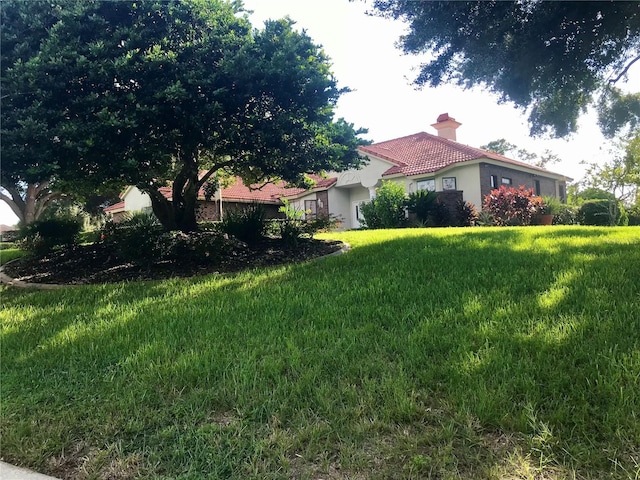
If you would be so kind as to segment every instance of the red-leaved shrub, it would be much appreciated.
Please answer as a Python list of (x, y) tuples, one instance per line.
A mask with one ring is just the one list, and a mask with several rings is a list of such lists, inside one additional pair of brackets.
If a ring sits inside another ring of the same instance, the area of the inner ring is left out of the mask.
[(496, 225), (529, 225), (533, 215), (537, 213), (543, 202), (542, 198), (534, 195), (533, 189), (528, 189), (522, 185), (518, 188), (502, 186), (498, 189), (492, 190), (489, 194), (485, 196), (483, 204), (483, 211), (487, 212), (492, 216), (493, 220)]

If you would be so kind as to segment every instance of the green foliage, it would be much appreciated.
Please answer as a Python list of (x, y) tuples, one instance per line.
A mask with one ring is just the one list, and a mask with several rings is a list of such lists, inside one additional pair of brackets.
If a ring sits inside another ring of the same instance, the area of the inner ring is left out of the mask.
[(632, 206), (628, 209), (627, 208), (628, 220), (628, 225), (633, 226), (640, 225), (640, 202), (638, 202)]
[(36, 221), (23, 226), (20, 231), (21, 243), (21, 247), (28, 252), (38, 255), (43, 255), (49, 252), (55, 247), (72, 245), (77, 242), (81, 227), (80, 223), (77, 219), (71, 218), (48, 218), (50, 219)]
[(364, 224), (368, 229), (377, 229), (384, 228), (383, 224), (376, 206), (376, 199), (371, 199), (370, 201), (364, 202), (359, 205), (360, 211), (363, 218), (360, 223)]
[(171, 231), (160, 234), (156, 242), (158, 254), (160, 259), (184, 261), (193, 262), (199, 264), (214, 263), (230, 253), (233, 246), (233, 242), (226, 240), (223, 234), (219, 232), (192, 232), (186, 233), (178, 231)]
[(609, 200), (613, 201), (616, 200), (615, 195), (612, 193), (599, 188), (594, 187), (590, 187), (580, 191), (576, 195), (576, 200), (578, 204), (579, 204), (585, 201), (594, 200)]
[[(279, 178), (293, 182), (300, 181), (306, 172), (342, 170), (360, 165), (358, 130), (343, 119), (334, 119), (335, 104), (343, 91), (331, 73), (329, 59), (306, 33), (295, 31), (292, 20), (269, 20), (262, 29), (252, 29), (246, 16), (239, 15), (239, 3), (210, 0), (162, 2), (87, 2), (72, 0), (51, 6), (46, 2), (2, 1), (3, 140), (2, 159), (17, 165), (21, 158), (34, 158), (41, 176), (50, 173), (74, 186), (88, 188), (110, 183), (135, 185), (150, 195), (154, 211), (165, 229), (197, 230), (195, 210), (200, 189), (221, 169), (250, 183)], [(171, 184), (171, 202), (159, 191)]]
[(406, 199), (406, 206), (409, 212), (415, 214), (418, 220), (424, 224), (433, 223), (432, 218), (437, 205), (438, 196), (436, 192), (425, 190), (419, 190), (410, 193)]
[(607, 85), (604, 89), (597, 104), (598, 118), (599, 125), (604, 135), (611, 138), (627, 127), (631, 131), (640, 129), (640, 93), (636, 92), (626, 93), (612, 85)]
[(619, 140), (610, 152), (610, 160), (602, 163), (594, 163), (589, 165), (584, 179), (581, 183), (582, 187), (592, 188), (606, 191), (619, 200), (628, 205), (634, 201), (640, 189), (640, 132), (636, 132), (635, 135)]
[(628, 219), (623, 212), (623, 207), (616, 199), (590, 199), (583, 202), (578, 212), (577, 217), (579, 223), (583, 225), (606, 226), (624, 225), (625, 219), (628, 223)]
[(406, 225), (406, 199), (404, 187), (402, 184), (395, 182), (382, 180), (382, 186), (376, 189), (376, 197), (368, 202), (361, 203), (361, 211), (364, 217), (364, 222), (368, 228), (397, 228)]
[(578, 207), (573, 205), (561, 204), (557, 211), (554, 215), (553, 224), (556, 225), (574, 225), (578, 223), (577, 217), (578, 211)]
[(264, 207), (259, 204), (255, 203), (240, 209), (226, 211), (221, 224), (222, 231), (237, 238), (238, 239), (249, 244), (254, 244), (262, 240), (265, 234), (267, 226)]
[(496, 223), (493, 218), (492, 214), (487, 211), (483, 210), (483, 211), (479, 212), (478, 217), (476, 221), (476, 225), (479, 226), (484, 227), (488, 227), (496, 225)]
[(475, 225), (479, 217), (479, 214), (476, 207), (473, 203), (460, 200), (456, 205), (456, 209), (458, 224), (458, 226), (471, 226)]
[(408, 21), (410, 30), (399, 40), (406, 53), (423, 55), (427, 50), (433, 57), (423, 64), (415, 83), (434, 86), (453, 81), (465, 87), (482, 84), (528, 112), (532, 134), (541, 134), (547, 131), (558, 136), (564, 136), (576, 130), (578, 117), (594, 100), (594, 95), (604, 90), (611, 78), (624, 72), (626, 66), (636, 59), (640, 36), (640, 12), (636, 2), (426, 2), (395, 0), (374, 0), (378, 14)]
[(163, 229), (156, 217), (150, 212), (136, 212), (127, 214), (121, 222), (117, 223), (110, 221), (105, 224), (102, 233), (103, 241), (112, 247), (114, 254), (126, 261), (142, 264), (149, 264), (155, 262), (160, 255), (160, 247), (157, 241)]
[(543, 196), (538, 209), (538, 213), (543, 214), (551, 214), (555, 215), (559, 213), (562, 207), (562, 203), (556, 197), (548, 196)]
[(490, 194), (486, 195), (483, 204), (483, 210), (490, 214), (495, 224), (503, 226), (510, 225), (529, 225), (534, 214), (538, 212), (541, 201), (540, 197), (535, 196), (532, 189), (526, 189), (523, 185), (518, 188), (502, 186), (498, 189), (492, 190)]
[(300, 238), (307, 233), (304, 217), (305, 213), (304, 210), (297, 209), (294, 204), (290, 203), (287, 199), (283, 199), (283, 205), (278, 210), (285, 215), (285, 218), (279, 222), (279, 233), (281, 238), (285, 244), (292, 248), (297, 247)]

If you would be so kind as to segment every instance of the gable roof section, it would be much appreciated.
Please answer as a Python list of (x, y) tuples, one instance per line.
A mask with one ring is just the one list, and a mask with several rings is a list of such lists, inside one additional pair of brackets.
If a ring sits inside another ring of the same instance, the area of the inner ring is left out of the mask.
[[(275, 183), (271, 182), (263, 185), (255, 184), (248, 186), (245, 185), (240, 177), (235, 177), (234, 183), (226, 187), (223, 187), (221, 194), (223, 201), (233, 201), (267, 203), (280, 204), (281, 197), (295, 196), (307, 191), (307, 189), (295, 187), (287, 187), (286, 182), (282, 181)], [(308, 175), (317, 183), (311, 190), (328, 188), (336, 182), (338, 178), (323, 178), (317, 175)], [(172, 191), (171, 187), (161, 187), (159, 190), (165, 198), (171, 200), (172, 196)], [(201, 188), (198, 195), (198, 200), (205, 200), (204, 190)]]
[(543, 168), (511, 159), (493, 152), (472, 147), (424, 132), (374, 144), (359, 147), (360, 151), (392, 162), (396, 165), (384, 172), (383, 176), (402, 174), (409, 176), (432, 173), (452, 165), (478, 159), (486, 158), (506, 163), (518, 167), (536, 170), (548, 174), (558, 175)]
[(103, 211), (106, 212), (116, 213), (122, 211), (124, 211), (125, 205), (125, 203), (126, 202), (122, 201), (117, 203), (110, 206), (104, 208)]

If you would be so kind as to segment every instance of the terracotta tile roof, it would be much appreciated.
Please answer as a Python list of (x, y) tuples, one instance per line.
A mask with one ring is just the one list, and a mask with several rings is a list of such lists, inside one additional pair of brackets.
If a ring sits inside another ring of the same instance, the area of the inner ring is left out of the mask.
[[(285, 182), (281, 181), (276, 183), (268, 183), (261, 187), (259, 184), (253, 184), (249, 187), (245, 185), (240, 177), (236, 177), (234, 183), (222, 189), (222, 195), (223, 201), (237, 200), (238, 201), (254, 201), (264, 203), (270, 203), (279, 204), (281, 197), (293, 196), (298, 195), (306, 191), (306, 189), (294, 187), (287, 187)], [(308, 175), (317, 182), (315, 188), (328, 188), (336, 182), (338, 178), (323, 178), (317, 175)], [(160, 187), (159, 190), (169, 201), (172, 197), (172, 191), (171, 187)], [(205, 199), (204, 190), (200, 189), (198, 197), (201, 201)]]
[(125, 204), (124, 200), (113, 205), (104, 208), (104, 211), (107, 212), (124, 211)]
[(396, 165), (384, 172), (383, 176), (402, 174), (409, 176), (435, 172), (451, 165), (477, 159), (487, 158), (547, 173), (553, 173), (545, 169), (512, 159), (496, 153), (469, 146), (424, 132), (365, 146), (358, 147), (360, 151), (390, 161)]

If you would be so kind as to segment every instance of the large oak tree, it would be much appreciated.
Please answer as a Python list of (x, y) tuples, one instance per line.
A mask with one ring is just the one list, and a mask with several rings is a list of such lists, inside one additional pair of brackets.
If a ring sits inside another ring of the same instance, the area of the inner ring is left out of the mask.
[(601, 121), (605, 132), (612, 136), (625, 122), (637, 127), (640, 113), (638, 96), (623, 96), (615, 85), (640, 58), (640, 1), (544, 1), (532, 0), (510, 1), (472, 1), (373, 0), (375, 13), (409, 22), (408, 33), (400, 39), (400, 45), (408, 54), (431, 53), (431, 59), (422, 65), (416, 84), (436, 86), (444, 82), (453, 81), (465, 87), (483, 85), (498, 93), (503, 99), (528, 110), (532, 134), (549, 132), (557, 136), (563, 136), (576, 130), (578, 116), (601, 95), (603, 111)]
[[(134, 185), (150, 195), (154, 212), (166, 228), (188, 230), (196, 229), (196, 202), (199, 189), (221, 169), (241, 176), (249, 183), (279, 178), (292, 182), (302, 182), (305, 173), (349, 168), (359, 165), (357, 130), (342, 119), (334, 121), (334, 107), (342, 91), (330, 71), (329, 60), (305, 33), (296, 32), (290, 20), (269, 21), (263, 29), (253, 30), (237, 3), (209, 0), (116, 2), (89, 0), (56, 0), (45, 2), (2, 2), (3, 18), (9, 19), (31, 10), (53, 12), (54, 21), (44, 36), (26, 39), (33, 46), (2, 70), (3, 82), (10, 87), (5, 95), (12, 103), (26, 91), (30, 92), (14, 115), (15, 119), (3, 126), (3, 135), (24, 135), (26, 112), (43, 119), (38, 144), (4, 144), (1, 149), (11, 150), (17, 164), (27, 165), (31, 152), (45, 152), (37, 157), (43, 165), (53, 166), (55, 178), (80, 188), (117, 183)], [(169, 202), (159, 189), (171, 185), (173, 198)]]

